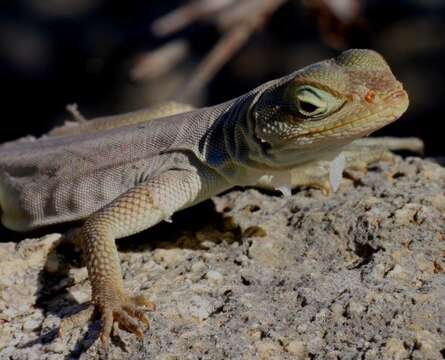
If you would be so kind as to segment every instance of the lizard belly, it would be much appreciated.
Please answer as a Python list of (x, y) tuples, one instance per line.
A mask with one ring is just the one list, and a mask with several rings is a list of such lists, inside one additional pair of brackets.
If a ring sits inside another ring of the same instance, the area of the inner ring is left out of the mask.
[(0, 179), (0, 204), (2, 212), (2, 223), (8, 228), (18, 231), (26, 231), (47, 225), (78, 220), (86, 217), (105, 205), (124, 192), (147, 179), (155, 172), (156, 164), (152, 162), (148, 165), (147, 160), (143, 159), (132, 163), (127, 163), (116, 166), (95, 169), (89, 176), (79, 168), (79, 175), (70, 171), (66, 172), (62, 169), (56, 174), (37, 172), (33, 173), (11, 174), (3, 170)]
[(166, 158), (136, 145), (132, 146), (124, 143), (100, 144), (96, 146), (79, 145), (50, 140), (52, 141), (38, 141), (34, 144), (21, 144), (0, 148), (0, 205), (2, 212), (1, 222), (12, 230), (25, 231), (52, 224), (78, 220), (86, 217), (129, 189), (162, 171)]

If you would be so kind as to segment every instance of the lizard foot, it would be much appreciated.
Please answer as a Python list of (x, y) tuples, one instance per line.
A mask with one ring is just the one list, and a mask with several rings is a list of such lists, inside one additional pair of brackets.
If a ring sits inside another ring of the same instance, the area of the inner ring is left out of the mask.
[(113, 325), (116, 322), (119, 328), (134, 334), (140, 338), (144, 335), (138, 320), (143, 323), (145, 329), (149, 329), (149, 321), (143, 311), (155, 311), (155, 305), (142, 295), (132, 297), (122, 296), (114, 296), (112, 300), (108, 297), (106, 301), (98, 301), (95, 305), (91, 304), (85, 309), (78, 313), (68, 317), (62, 320), (60, 325), (59, 332), (61, 336), (67, 331), (75, 327), (81, 326), (93, 319), (97, 313), (100, 313), (102, 324), (102, 328), (100, 334), (100, 338), (103, 346), (105, 349), (108, 345)]
[(149, 329), (149, 319), (144, 315), (144, 310), (153, 311), (155, 310), (155, 305), (143, 296), (139, 295), (131, 298), (124, 296), (119, 298), (119, 300), (104, 304), (99, 306), (101, 314), (102, 325), (102, 329), (100, 334), (100, 338), (104, 347), (108, 344), (112, 328), (115, 321), (120, 328), (134, 334), (140, 338), (143, 338), (143, 333), (139, 324), (135, 319), (137, 319), (145, 325), (145, 329)]

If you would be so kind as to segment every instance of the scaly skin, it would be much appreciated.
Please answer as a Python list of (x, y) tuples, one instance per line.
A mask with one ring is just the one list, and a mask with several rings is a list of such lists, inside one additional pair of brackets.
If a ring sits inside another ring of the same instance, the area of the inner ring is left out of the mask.
[(80, 119), (76, 119), (77, 121), (71, 121), (67, 122), (62, 126), (53, 129), (46, 135), (51, 136), (64, 136), (81, 135), (101, 132), (109, 129), (141, 123), (151, 120), (189, 111), (195, 109), (190, 105), (174, 102), (167, 102), (146, 109), (120, 115), (96, 118), (89, 121), (83, 121)]
[[(41, 139), (9, 143), (0, 147), (0, 167), (5, 179), (0, 185), (0, 202), (3, 211), (2, 222), (10, 228), (23, 231), (48, 224), (85, 218), (83, 226), (76, 234), (83, 250), (92, 287), (92, 305), (83, 312), (63, 321), (60, 330), (65, 330), (91, 318), (94, 313), (100, 313), (102, 321), (101, 339), (104, 345), (108, 343), (113, 323), (139, 336), (143, 334), (137, 319), (148, 325), (142, 308), (154, 309), (152, 303), (142, 296), (130, 296), (124, 289), (115, 239), (135, 234), (168, 218), (177, 211), (193, 205), (235, 185), (258, 185), (271, 188), (291, 187), (312, 180), (305, 172), (312, 162), (334, 159), (353, 140), (367, 135), (400, 117), (408, 107), (408, 96), (382, 57), (371, 50), (350, 50), (333, 59), (315, 64), (280, 79), (269, 82), (234, 100), (212, 107), (152, 120), (151, 113), (113, 117), (109, 126), (104, 118), (71, 128), (62, 128)], [(78, 167), (74, 170), (66, 165), (67, 159)], [(21, 174), (28, 174), (29, 180), (22, 181)], [(32, 191), (41, 197), (32, 198)], [(167, 110), (160, 115), (171, 114)]]

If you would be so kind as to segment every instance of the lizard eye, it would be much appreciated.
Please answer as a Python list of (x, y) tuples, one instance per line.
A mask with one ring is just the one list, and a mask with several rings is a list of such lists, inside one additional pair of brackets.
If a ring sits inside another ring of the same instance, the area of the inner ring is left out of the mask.
[(301, 112), (309, 114), (316, 113), (319, 108), (318, 106), (310, 102), (300, 100), (299, 103), (299, 109)]
[(310, 86), (302, 86), (297, 89), (296, 94), (296, 103), (297, 111), (302, 115), (306, 117), (311, 117), (323, 114), (327, 112), (328, 108), (328, 102), (327, 93), (323, 91)]

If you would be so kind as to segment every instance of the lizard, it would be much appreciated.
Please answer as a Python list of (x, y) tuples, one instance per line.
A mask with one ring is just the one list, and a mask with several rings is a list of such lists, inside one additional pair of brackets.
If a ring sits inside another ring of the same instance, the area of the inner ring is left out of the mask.
[(107, 118), (101, 118), (72, 127), (64, 127), (40, 138), (21, 139), (0, 145), (0, 197), (1, 221), (8, 229), (23, 232), (49, 225), (80, 220), (83, 224), (74, 233), (83, 253), (92, 290), (92, 301), (85, 310), (62, 320), (60, 327), (62, 332), (74, 326), (82, 324), (99, 315), (101, 319), (100, 339), (104, 347), (108, 346), (111, 332), (114, 324), (140, 337), (149, 322), (144, 310), (154, 310), (154, 304), (142, 295), (129, 294), (125, 289), (115, 240), (140, 232), (170, 218), (174, 213), (236, 186), (258, 186), (276, 189), (287, 189), (296, 185), (299, 180), (296, 175), (314, 162), (333, 160), (355, 140), (364, 137), (399, 118), (407, 109), (409, 102), (408, 95), (382, 56), (373, 50), (353, 49), (341, 53), (337, 57), (310, 65), (281, 78), (270, 81), (234, 99), (218, 105), (197, 109), (185, 107), (154, 114), (144, 111)]
[[(192, 105), (173, 101), (167, 101), (146, 108), (121, 115), (100, 117), (88, 120), (78, 111), (77, 104), (68, 105), (67, 109), (71, 114), (74, 121), (68, 120), (61, 126), (57, 126), (45, 135), (50, 136), (64, 136), (76, 134), (95, 133), (109, 129), (152, 120), (190, 111), (196, 109)], [(349, 170), (366, 171), (368, 165), (379, 160), (393, 161), (393, 151), (406, 151), (418, 154), (422, 154), (424, 150), (424, 143), (419, 139), (414, 137), (408, 138), (385, 137), (362, 138), (354, 141), (343, 148), (341, 153), (343, 164), (339, 166), (338, 172)], [(290, 170), (290, 189), (281, 188), (280, 190), (289, 193), (291, 189), (301, 187), (312, 187), (320, 190), (327, 195), (336, 190), (332, 180), (333, 161), (320, 160), (310, 162)], [(254, 186), (270, 190), (277, 190), (264, 179)]]

